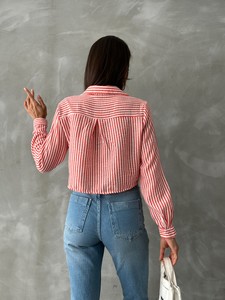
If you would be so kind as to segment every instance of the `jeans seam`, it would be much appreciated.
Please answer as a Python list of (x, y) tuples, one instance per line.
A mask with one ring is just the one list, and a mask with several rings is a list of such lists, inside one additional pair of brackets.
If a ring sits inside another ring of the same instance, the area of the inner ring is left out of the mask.
[(101, 239), (101, 201), (98, 197), (96, 200), (97, 204), (97, 231), (99, 239), (100, 241)]

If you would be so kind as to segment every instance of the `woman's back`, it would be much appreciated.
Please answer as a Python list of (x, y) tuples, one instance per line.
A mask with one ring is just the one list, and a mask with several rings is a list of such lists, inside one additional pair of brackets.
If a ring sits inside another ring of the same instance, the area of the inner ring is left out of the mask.
[[(38, 152), (37, 147), (32, 147), (32, 153), (35, 159), (35, 163), (41, 172), (49, 171), (56, 167), (62, 160), (69, 147), (69, 171), (68, 188), (72, 190), (77, 190), (88, 193), (99, 193), (103, 194), (119, 192), (129, 189), (138, 183), (141, 153), (142, 137), (144, 118), (145, 101), (132, 97), (125, 93), (117, 87), (111, 86), (90, 86), (82, 95), (67, 97), (59, 103), (48, 138), (51, 140), (57, 140), (60, 146), (56, 147), (53, 143), (47, 142), (45, 151)], [(37, 119), (34, 134), (34, 143), (36, 144), (43, 138), (40, 133)], [(60, 148), (63, 155), (58, 156), (59, 148)], [(45, 155), (48, 150), (49, 156)]]

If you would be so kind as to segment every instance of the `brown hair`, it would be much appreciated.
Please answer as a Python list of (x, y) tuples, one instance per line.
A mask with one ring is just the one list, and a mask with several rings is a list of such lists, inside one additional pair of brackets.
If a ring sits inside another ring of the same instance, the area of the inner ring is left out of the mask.
[(121, 39), (115, 36), (110, 35), (101, 38), (96, 41), (91, 47), (89, 53), (86, 65), (84, 77), (84, 89), (88, 88), (91, 85), (109, 85), (116, 86), (122, 90), (124, 89), (126, 84), (126, 80), (129, 80), (128, 76), (129, 68), (129, 63), (131, 55), (130, 51), (126, 43)]

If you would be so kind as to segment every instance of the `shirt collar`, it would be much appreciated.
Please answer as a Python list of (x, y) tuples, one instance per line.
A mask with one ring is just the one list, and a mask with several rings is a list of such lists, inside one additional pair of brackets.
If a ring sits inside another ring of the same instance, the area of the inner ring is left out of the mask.
[(88, 87), (83, 93), (84, 94), (102, 95), (108, 94), (112, 94), (129, 95), (126, 93), (122, 90), (116, 86), (106, 85), (92, 85)]

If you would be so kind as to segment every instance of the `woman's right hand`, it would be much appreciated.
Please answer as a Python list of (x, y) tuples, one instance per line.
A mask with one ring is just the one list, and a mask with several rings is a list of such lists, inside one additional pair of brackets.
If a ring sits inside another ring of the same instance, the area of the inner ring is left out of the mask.
[(159, 260), (161, 261), (163, 259), (165, 250), (166, 248), (170, 248), (170, 254), (169, 256), (173, 265), (175, 265), (178, 259), (178, 255), (179, 247), (177, 243), (175, 238), (166, 238), (160, 237), (160, 253)]

